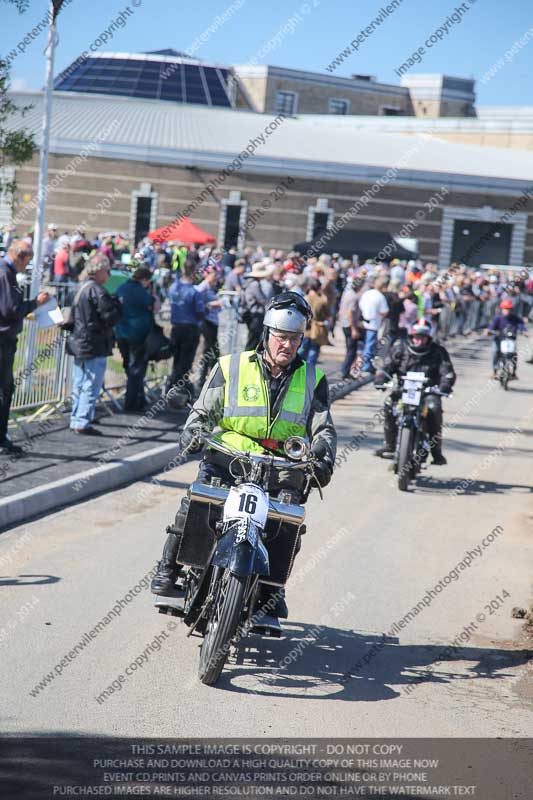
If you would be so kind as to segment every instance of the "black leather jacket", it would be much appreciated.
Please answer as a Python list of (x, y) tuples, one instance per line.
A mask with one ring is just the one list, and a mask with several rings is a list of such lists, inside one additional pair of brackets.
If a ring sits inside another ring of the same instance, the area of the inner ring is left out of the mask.
[(111, 355), (113, 344), (113, 327), (119, 320), (121, 316), (121, 310), (120, 301), (92, 279), (90, 279), (77, 289), (73, 301), (71, 316), (72, 331), (68, 337), (67, 346), (72, 355), (78, 358), (86, 359)]
[(379, 371), (376, 375), (376, 384), (383, 383), (386, 379), (385, 371), (391, 375), (404, 375), (409, 371), (424, 372), (429, 380), (429, 385), (438, 385), (441, 391), (448, 393), (455, 383), (456, 376), (450, 356), (444, 347), (434, 342), (430, 343), (422, 353), (416, 353), (408, 341), (401, 341), (394, 345), (384, 364), (384, 371)]
[(19, 286), (16, 279), (16, 271), (4, 259), (0, 259), (0, 334), (15, 338), (19, 334), (22, 329), (24, 317), (35, 309), (37, 305), (36, 300), (29, 300), (25, 301), (23, 298), (23, 290)]

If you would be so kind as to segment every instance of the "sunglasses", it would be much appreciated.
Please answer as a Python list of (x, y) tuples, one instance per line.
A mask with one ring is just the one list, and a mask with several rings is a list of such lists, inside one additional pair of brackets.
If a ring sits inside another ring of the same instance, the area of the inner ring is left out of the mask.
[(275, 338), (282, 343), (290, 344), (291, 346), (298, 345), (301, 341), (303, 334), (281, 333), (275, 332), (271, 330), (271, 335)]

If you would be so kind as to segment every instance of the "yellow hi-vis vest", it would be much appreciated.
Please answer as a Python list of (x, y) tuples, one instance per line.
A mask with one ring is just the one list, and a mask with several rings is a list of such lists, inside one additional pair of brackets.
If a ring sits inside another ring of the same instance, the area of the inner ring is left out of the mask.
[(315, 389), (324, 374), (321, 370), (304, 362), (292, 375), (280, 408), (274, 420), (270, 422), (270, 403), (269, 394), (258, 363), (256, 359), (249, 361), (254, 351), (245, 351), (224, 356), (218, 359), (225, 379), (224, 410), (220, 425), (224, 430), (215, 437), (227, 446), (242, 452), (269, 453), (257, 440), (274, 440), (281, 443), (291, 436), (297, 435), (308, 439), (306, 428), (310, 413)]

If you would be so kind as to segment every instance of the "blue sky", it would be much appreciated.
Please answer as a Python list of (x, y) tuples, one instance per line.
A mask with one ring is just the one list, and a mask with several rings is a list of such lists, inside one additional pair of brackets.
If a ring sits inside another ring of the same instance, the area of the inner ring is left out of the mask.
[[(376, 16), (389, 0), (202, 0), (192, 3), (169, 0), (71, 0), (58, 19), (59, 42), (56, 52), (56, 75), (73, 61), (129, 6), (131, 10), (126, 23), (100, 51), (140, 52), (170, 47), (184, 50), (233, 4), (228, 20), (208, 36), (195, 52), (198, 58), (225, 63), (247, 63), (279, 33), (276, 41), (258, 62), (322, 72)], [(533, 17), (525, 0), (462, 0), (465, 8), (460, 23), (449, 25), (442, 39), (424, 53), (422, 63), (410, 68), (410, 74), (435, 72), (477, 79), (477, 105), (533, 105)], [(354, 73), (371, 73), (381, 81), (398, 84), (400, 79), (395, 71), (462, 3), (458, 1), (404, 0), (334, 72), (347, 77)], [(46, 0), (30, 0), (30, 7), (22, 16), (5, 0), (0, 0), (0, 52), (4, 58), (44, 18), (49, 4)], [(45, 33), (40, 33), (12, 61), (11, 72), (14, 88), (39, 88), (43, 85)], [(499, 59), (503, 59), (502, 66), (482, 85), (479, 80)], [(510, 50), (522, 38), (522, 45)]]

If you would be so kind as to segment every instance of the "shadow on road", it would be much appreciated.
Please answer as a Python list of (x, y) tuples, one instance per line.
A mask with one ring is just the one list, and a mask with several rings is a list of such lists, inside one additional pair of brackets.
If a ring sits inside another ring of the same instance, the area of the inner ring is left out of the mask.
[[(416, 482), (416, 488), (413, 482), (413, 488), (416, 491), (421, 491), (425, 494), (443, 494), (457, 491), (457, 494), (463, 496), (471, 496), (483, 494), (507, 494), (512, 492), (527, 493), (533, 493), (533, 486), (523, 484), (512, 484), (458, 477), (444, 479), (440, 479), (429, 476), (418, 476)], [(467, 481), (467, 485), (463, 484)]]
[(5, 586), (24, 586), (44, 584), (50, 584), (58, 582), (62, 579), (58, 578), (60, 577), (49, 575), (22, 574), (17, 577), (9, 577), (0, 576), (0, 587)]
[[(290, 621), (285, 627), (286, 638), (277, 640), (255, 637), (250, 637), (240, 643), (236, 656), (227, 666), (217, 684), (217, 688), (230, 692), (249, 693), (286, 700), (297, 698), (374, 702), (411, 694), (423, 683), (447, 683), (471, 681), (481, 678), (495, 680), (513, 677), (509, 670), (524, 664), (533, 657), (533, 650), (506, 650), (469, 647), (448, 647), (444, 645), (402, 645), (397, 638), (363, 633)], [(454, 662), (474, 662), (470, 665), (454, 668)]]

